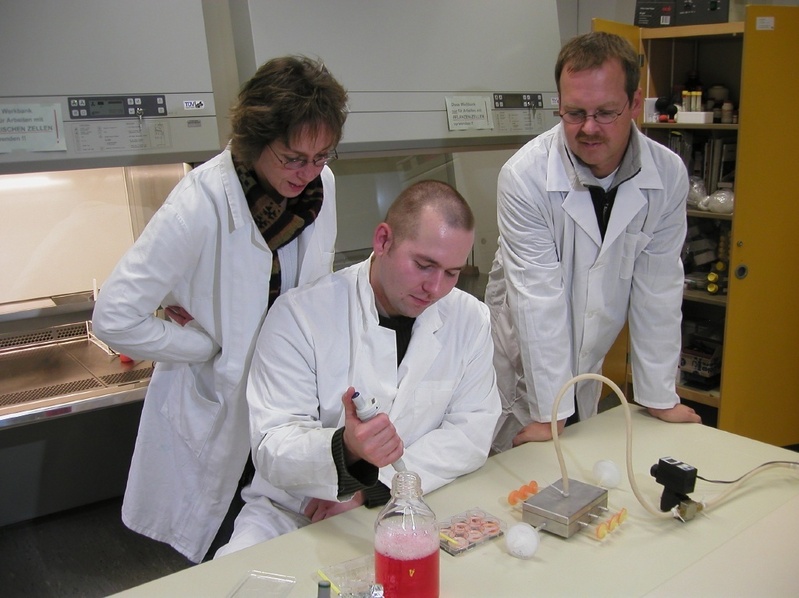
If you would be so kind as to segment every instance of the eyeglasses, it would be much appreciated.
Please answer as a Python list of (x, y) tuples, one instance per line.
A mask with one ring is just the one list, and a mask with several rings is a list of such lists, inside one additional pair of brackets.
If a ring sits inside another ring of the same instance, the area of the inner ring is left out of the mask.
[(283, 167), (290, 170), (301, 170), (310, 163), (319, 168), (323, 167), (338, 158), (336, 150), (334, 148), (329, 154), (318, 156), (312, 160), (308, 160), (304, 158), (300, 158), (282, 159), (269, 144), (268, 146)]
[(625, 104), (621, 111), (605, 110), (599, 110), (592, 114), (588, 114), (584, 111), (579, 110), (563, 112), (559, 114), (563, 121), (569, 124), (582, 124), (589, 118), (593, 118), (599, 124), (606, 125), (615, 122), (624, 112), (629, 103), (629, 99)]

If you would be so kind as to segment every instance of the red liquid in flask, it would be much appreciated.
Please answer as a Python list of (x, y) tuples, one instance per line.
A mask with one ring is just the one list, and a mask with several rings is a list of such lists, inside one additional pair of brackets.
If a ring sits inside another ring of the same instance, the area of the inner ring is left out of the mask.
[(439, 594), (439, 565), (438, 538), (432, 538), (434, 544), (426, 534), (419, 536), (404, 537), (393, 535), (390, 546), (380, 546), (380, 542), (376, 542), (375, 559), (375, 582), (383, 584), (385, 598), (437, 598)]

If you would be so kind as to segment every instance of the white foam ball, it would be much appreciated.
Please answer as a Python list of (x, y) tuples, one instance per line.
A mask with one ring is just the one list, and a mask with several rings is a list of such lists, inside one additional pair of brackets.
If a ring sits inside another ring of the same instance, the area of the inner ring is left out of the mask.
[(620, 483), (621, 475), (619, 468), (612, 460), (598, 460), (593, 467), (593, 474), (596, 481), (597, 485), (606, 488), (615, 488)]
[(506, 534), (506, 545), (509, 553), (515, 557), (524, 559), (531, 558), (536, 552), (538, 548), (540, 540), (538, 531), (533, 527), (526, 523), (518, 523), (511, 527)]

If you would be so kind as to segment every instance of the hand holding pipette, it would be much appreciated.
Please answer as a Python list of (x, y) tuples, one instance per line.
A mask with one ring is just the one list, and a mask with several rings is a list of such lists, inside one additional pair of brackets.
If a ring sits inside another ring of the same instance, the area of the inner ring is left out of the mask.
[[(391, 464), (398, 471), (405, 471), (405, 467), (401, 458), (403, 447), (402, 441), (387, 416), (375, 418), (380, 414), (376, 400), (363, 397), (351, 388), (343, 397), (345, 409), (345, 425), (344, 440), (345, 446), (355, 457), (364, 459), (379, 467)], [(369, 424), (368, 428), (358, 425), (358, 423)], [(357, 423), (351, 420), (356, 419)]]

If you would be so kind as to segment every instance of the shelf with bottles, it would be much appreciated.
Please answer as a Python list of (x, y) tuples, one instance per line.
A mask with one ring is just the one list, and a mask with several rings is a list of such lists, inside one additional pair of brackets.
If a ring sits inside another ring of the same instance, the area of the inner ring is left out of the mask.
[(642, 88), (646, 98), (657, 98), (660, 113), (674, 115), (674, 105), (679, 105), (682, 111), (677, 116), (686, 116), (685, 112), (713, 112), (712, 122), (661, 122), (644, 113), (640, 128), (660, 141), (671, 130), (723, 132), (734, 132), (738, 130), (737, 110), (740, 97), (744, 23), (723, 23), (711, 25), (640, 29), (641, 45), (644, 56), (644, 68), (642, 72)]
[[(693, 75), (695, 85), (705, 91), (714, 85), (721, 83), (728, 87), (732, 98), (740, 98), (740, 78), (743, 48), (743, 23), (729, 23), (729, 31), (715, 33), (713, 29), (702, 29), (709, 32), (694, 36), (685, 36), (683, 28), (677, 27), (666, 30), (641, 29), (641, 38), (643, 49), (648, 67), (645, 73), (644, 88), (648, 97), (658, 97), (674, 91), (674, 86), (688, 82), (683, 78)], [(679, 102), (682, 94), (674, 98)], [(690, 85), (682, 89), (691, 89)]]
[(697, 218), (689, 216), (686, 239), (682, 254), (682, 259), (685, 273), (683, 300), (725, 306), (726, 302), (731, 226), (731, 220), (701, 217)]

